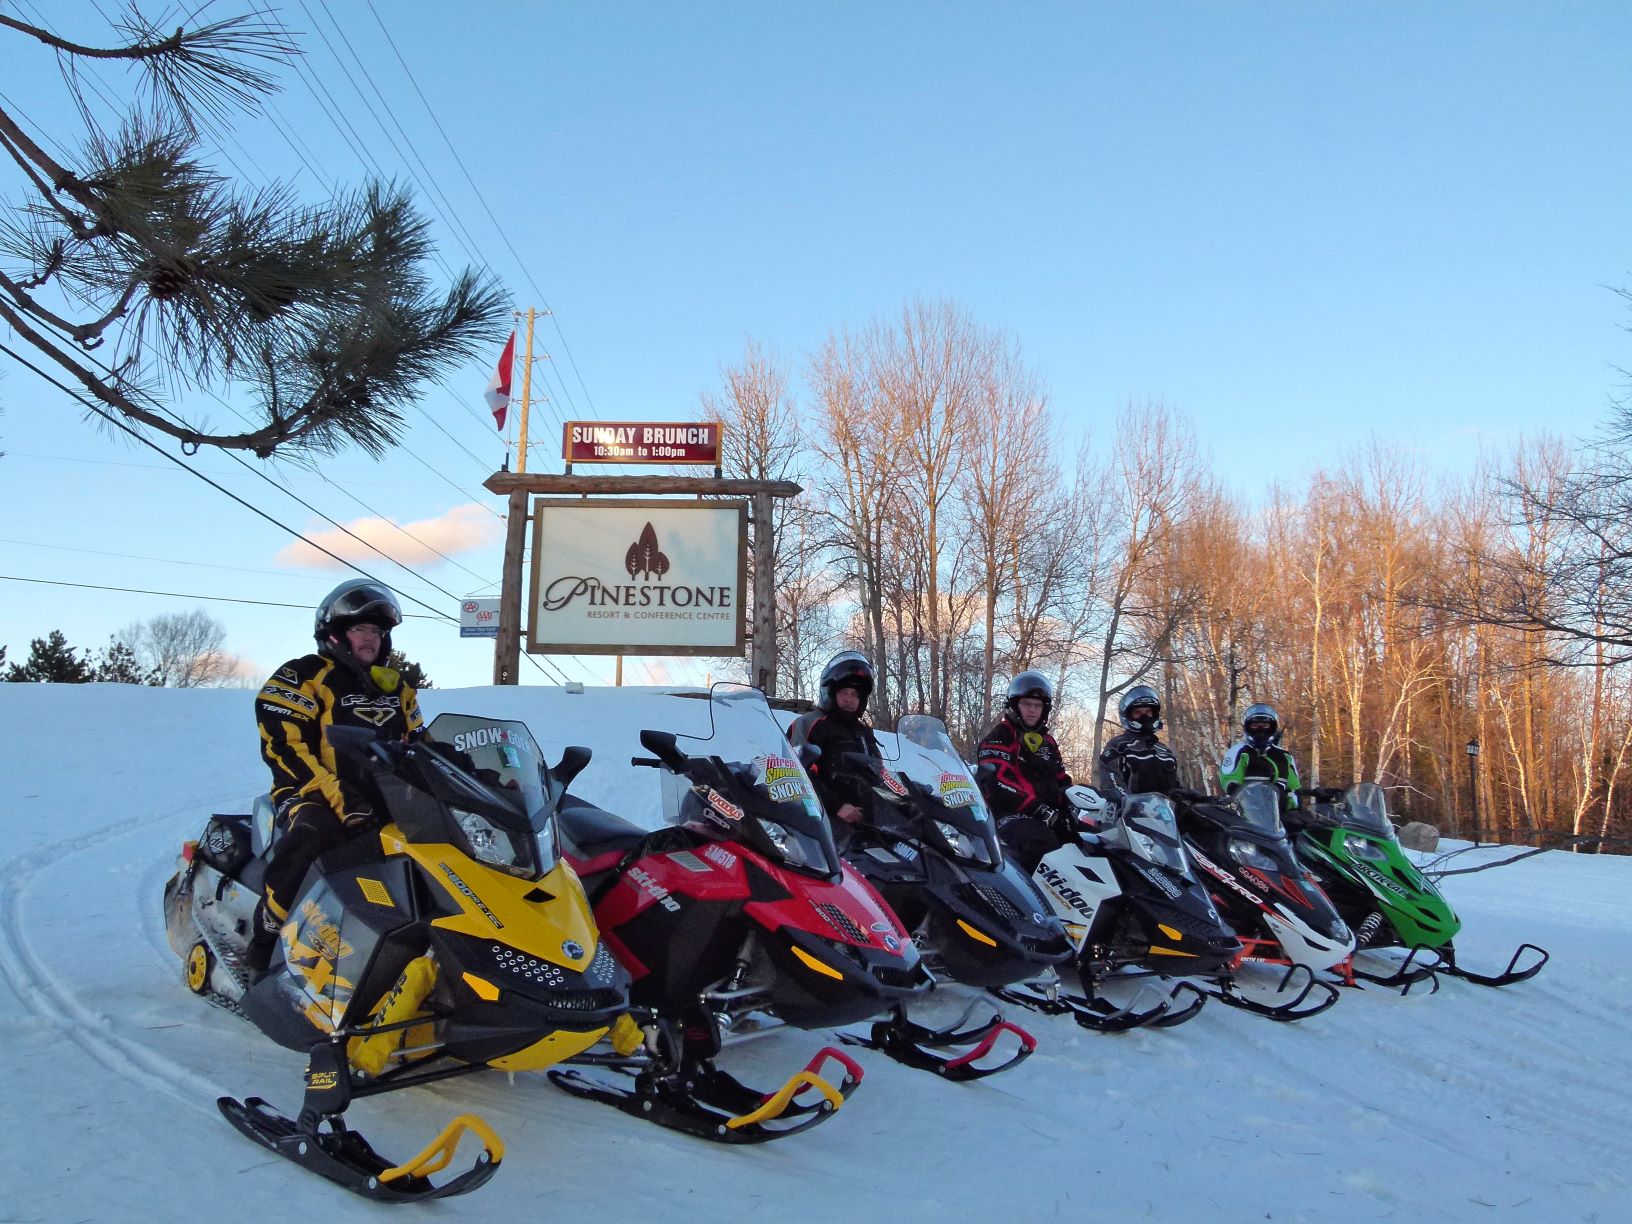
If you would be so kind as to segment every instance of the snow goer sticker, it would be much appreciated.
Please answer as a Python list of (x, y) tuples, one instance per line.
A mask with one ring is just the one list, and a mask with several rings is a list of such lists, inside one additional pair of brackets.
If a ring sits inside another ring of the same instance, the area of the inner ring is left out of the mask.
[(975, 805), (979, 798), (977, 790), (967, 776), (950, 772), (943, 772), (940, 776), (938, 789), (941, 802), (948, 807), (963, 807)]
[(809, 793), (809, 786), (803, 769), (796, 761), (783, 757), (767, 755), (756, 760), (760, 779), (766, 787), (770, 798), (775, 802), (784, 802), (801, 799)]

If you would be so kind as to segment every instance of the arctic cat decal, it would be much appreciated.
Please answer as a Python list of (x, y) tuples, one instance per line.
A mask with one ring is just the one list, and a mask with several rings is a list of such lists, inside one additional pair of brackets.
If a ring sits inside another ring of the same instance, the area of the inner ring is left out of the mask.
[(492, 924), (497, 929), (502, 929), (504, 925), (447, 863), (439, 863), (440, 868), (459, 892), (475, 905)]
[(1388, 892), (1402, 898), (1409, 898), (1410, 892), (1385, 874), (1363, 862), (1356, 860), (1352, 865), (1360, 870), (1367, 879)]

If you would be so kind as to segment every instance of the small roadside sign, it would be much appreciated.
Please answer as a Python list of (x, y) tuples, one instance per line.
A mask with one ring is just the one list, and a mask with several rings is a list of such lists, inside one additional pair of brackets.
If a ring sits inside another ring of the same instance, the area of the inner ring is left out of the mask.
[(466, 599), (461, 603), (460, 622), (460, 638), (497, 638), (498, 632), (500, 599), (496, 598)]

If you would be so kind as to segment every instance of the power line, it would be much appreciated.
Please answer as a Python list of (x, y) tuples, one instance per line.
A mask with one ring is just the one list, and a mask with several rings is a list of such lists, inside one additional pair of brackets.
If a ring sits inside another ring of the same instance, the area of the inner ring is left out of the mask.
[[(162, 449), (125, 422), (121, 421), (77, 390), (63, 383), (9, 347), (0, 344), (0, 351), (77, 401), (115, 428), (120, 430), (263, 519), (365, 577), (385, 585), (382, 580), (295, 530)], [(452, 621), (456, 619), (409, 594), (409, 599), (445, 620)]]
[[(369, 7), (386, 40), (452, 156), (496, 230), (549, 316), (589, 406), (591, 415), (598, 415), (563, 332), (543, 293), (527, 268), (447, 134), (392, 37), (373, 0), (368, 0)], [(566, 398), (576, 416), (577, 410), (569, 391)], [(566, 391), (566, 383), (561, 379), (562, 390)]]
[[(0, 574), (0, 580), (123, 593), (131, 593), (207, 601), (309, 610), (311, 605), (253, 599), (177, 592), (84, 583)], [(435, 620), (448, 620), (445, 616), (420, 613), (404, 613), (405, 618)]]

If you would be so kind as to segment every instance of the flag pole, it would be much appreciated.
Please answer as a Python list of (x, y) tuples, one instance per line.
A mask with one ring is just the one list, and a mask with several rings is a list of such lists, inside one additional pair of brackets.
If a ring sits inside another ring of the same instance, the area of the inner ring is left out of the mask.
[(522, 395), (519, 428), (519, 443), (517, 455), (517, 473), (526, 473), (527, 467), (529, 407), (530, 403), (530, 381), (536, 311), (530, 306), (527, 312), (527, 330), (523, 374)]

